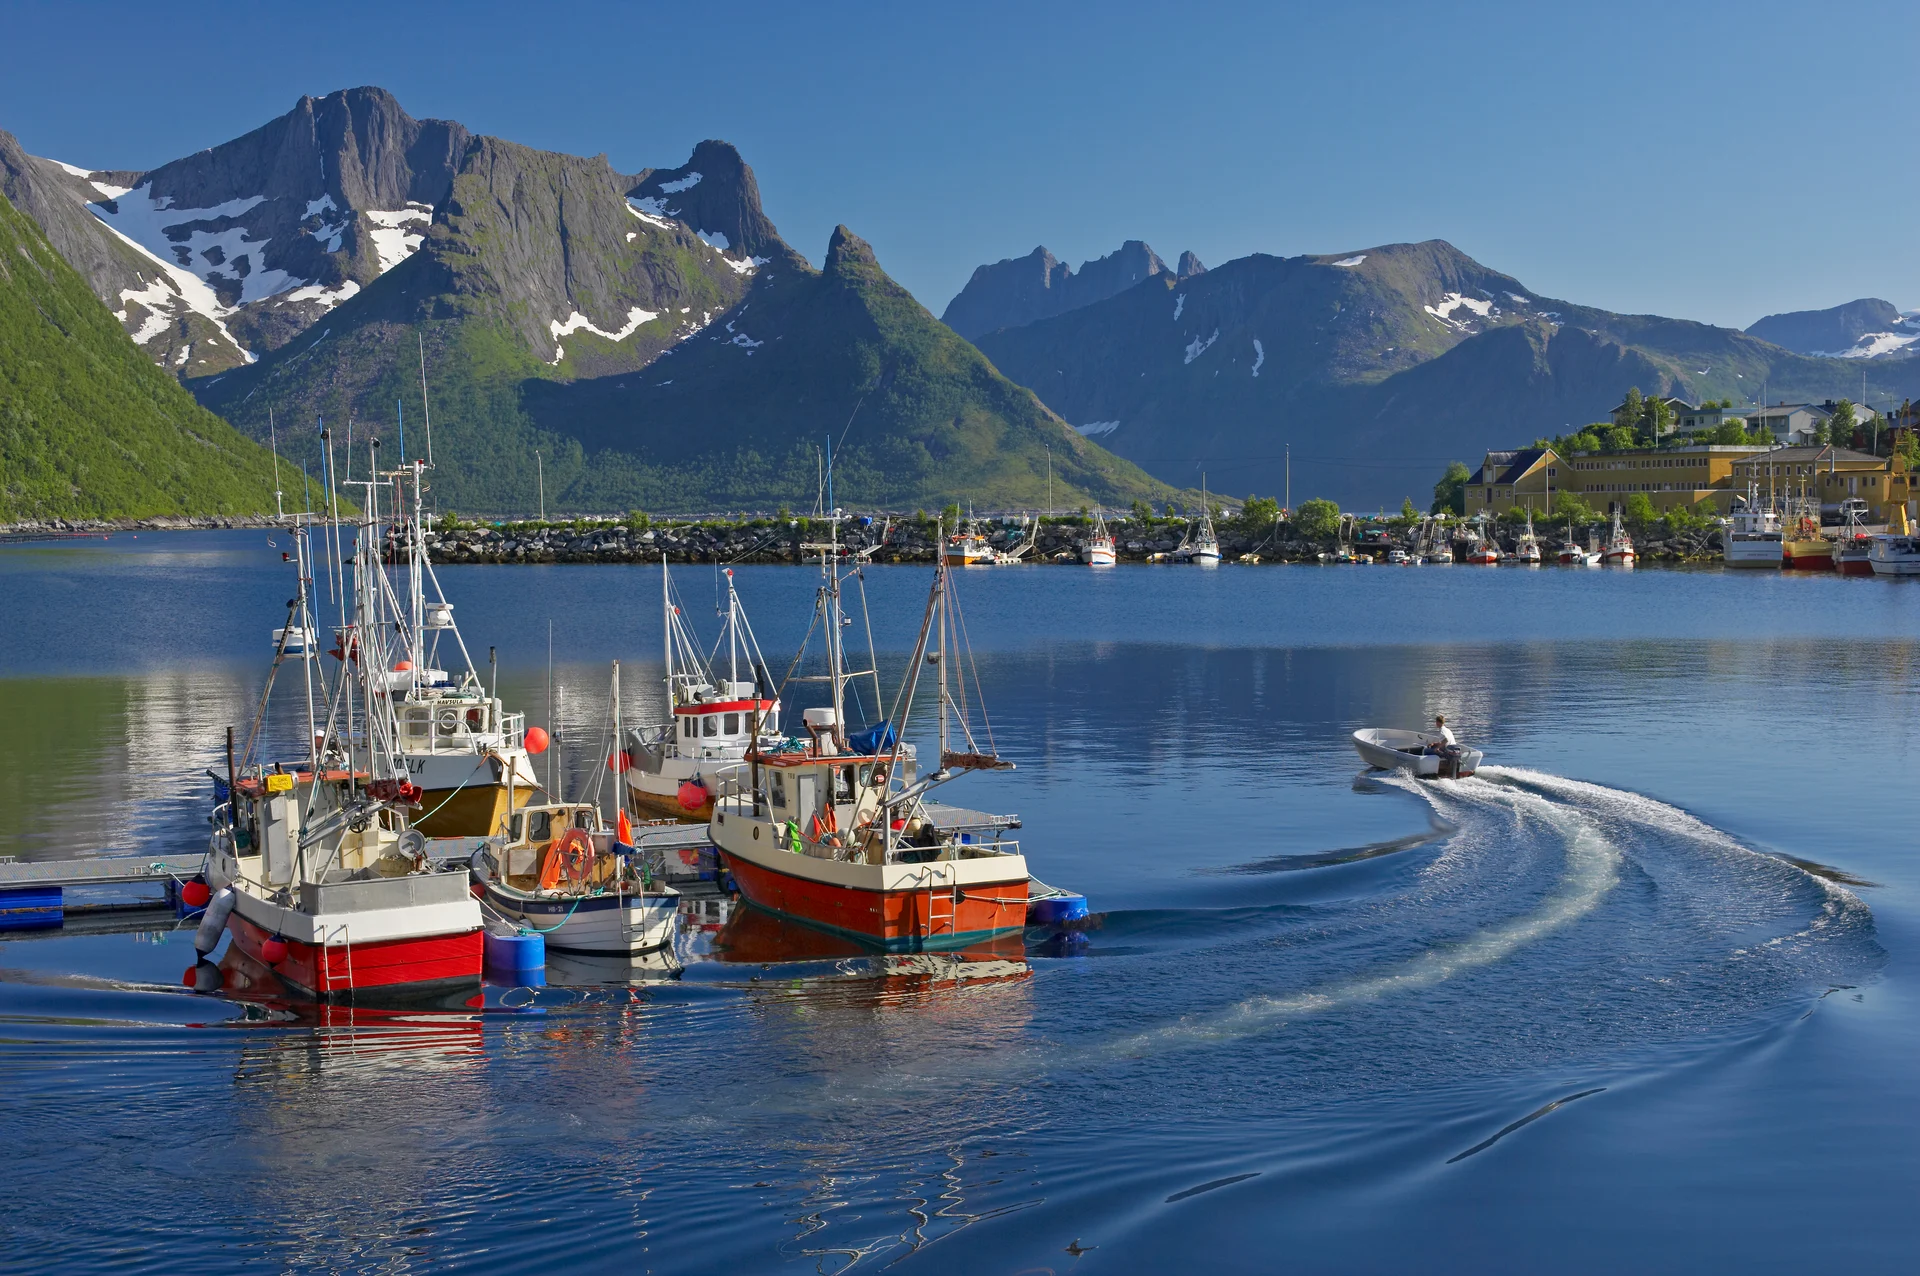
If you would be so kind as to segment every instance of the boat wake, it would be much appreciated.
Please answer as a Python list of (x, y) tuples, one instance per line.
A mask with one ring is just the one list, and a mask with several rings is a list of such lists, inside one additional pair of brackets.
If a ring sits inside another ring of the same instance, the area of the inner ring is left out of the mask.
[(1427, 802), (1439, 843), (1411, 880), (1377, 894), (1309, 908), (1268, 973), (1294, 982), (1289, 990), (1262, 992), (1111, 1038), (1097, 1053), (1119, 1060), (1222, 1045), (1327, 1018), (1393, 1022), (1400, 1038), (1468, 1034), (1512, 1059), (1697, 1032), (1876, 968), (1881, 960), (1868, 907), (1834, 877), (1755, 850), (1679, 809), (1632, 792), (1515, 768), (1483, 767), (1476, 779), (1442, 784), (1388, 776), (1379, 781)]

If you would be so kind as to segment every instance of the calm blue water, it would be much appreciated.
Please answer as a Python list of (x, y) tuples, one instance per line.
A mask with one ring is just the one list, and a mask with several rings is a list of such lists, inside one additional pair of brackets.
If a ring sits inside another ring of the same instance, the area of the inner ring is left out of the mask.
[[(0, 1059), (10, 1208), (0, 1218), (0, 1268), (226, 1270), (979, 1271), (1908, 1270), (1920, 1123), (1920, 885), (1914, 792), (1920, 583), (1687, 572), (1431, 568), (1029, 569), (966, 572), (959, 587), (998, 745), (1021, 769), (951, 785), (950, 800), (1019, 813), (1036, 873), (1087, 893), (1101, 916), (1085, 950), (957, 977), (892, 973), (745, 917), (687, 941), (684, 976), (627, 987), (564, 969), (541, 995), (493, 991), (486, 1014), (305, 1019), (180, 992), (184, 931), (0, 943)], [(164, 535), (0, 552), (0, 853), (33, 857), (196, 850), (225, 725), (245, 722), (290, 586), (268, 533)], [(642, 568), (444, 568), (475, 657), (498, 647), (503, 693), (546, 722), (549, 621), (564, 765), (575, 789), (599, 773), (609, 662), (621, 659), (630, 718), (658, 705), (658, 574)], [(1414, 724), (1438, 711), (1489, 753), (1480, 779), (1436, 786), (1361, 778), (1345, 734), (1361, 724)], [(749, 567), (737, 579), (771, 665), (783, 668), (809, 617), (812, 572)], [(879, 567), (867, 577), (883, 668), (895, 670), (917, 627), (928, 572)], [(712, 569), (675, 572), (689, 612), (711, 637)]]

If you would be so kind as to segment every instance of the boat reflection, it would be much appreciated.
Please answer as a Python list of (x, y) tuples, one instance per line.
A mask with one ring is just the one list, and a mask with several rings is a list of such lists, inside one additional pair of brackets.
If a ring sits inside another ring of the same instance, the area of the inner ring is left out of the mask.
[(926, 990), (969, 983), (1026, 978), (1032, 974), (1021, 933), (1003, 934), (959, 950), (915, 953), (881, 953), (854, 940), (789, 921), (745, 903), (734, 902), (723, 925), (712, 936), (704, 959), (717, 966), (760, 967), (753, 979), (770, 974), (782, 979), (828, 978), (876, 980), (885, 993)]

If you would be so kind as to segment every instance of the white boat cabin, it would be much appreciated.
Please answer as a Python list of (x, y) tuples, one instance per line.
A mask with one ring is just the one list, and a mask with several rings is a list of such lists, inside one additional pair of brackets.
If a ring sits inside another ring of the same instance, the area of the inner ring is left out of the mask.
[(724, 682), (717, 688), (697, 688), (691, 702), (675, 705), (675, 753), (684, 758), (739, 759), (753, 742), (757, 716), (760, 736), (778, 734), (778, 700), (756, 698), (752, 682)]

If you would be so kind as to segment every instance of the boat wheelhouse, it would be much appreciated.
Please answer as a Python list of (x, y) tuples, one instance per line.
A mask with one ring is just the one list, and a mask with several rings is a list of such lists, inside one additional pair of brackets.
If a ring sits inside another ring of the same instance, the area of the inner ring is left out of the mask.
[[(764, 661), (734, 586), (732, 569), (726, 569), (727, 595), (724, 632), (714, 651), (725, 649), (727, 677), (718, 677), (684, 617), (662, 557), (662, 598), (669, 721), (626, 732), (625, 783), (635, 809), (670, 818), (698, 821), (711, 819), (714, 797), (738, 791), (747, 779), (746, 753), (757, 739), (780, 741), (779, 700), (762, 690), (767, 680)], [(754, 680), (741, 679), (742, 665)]]

